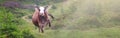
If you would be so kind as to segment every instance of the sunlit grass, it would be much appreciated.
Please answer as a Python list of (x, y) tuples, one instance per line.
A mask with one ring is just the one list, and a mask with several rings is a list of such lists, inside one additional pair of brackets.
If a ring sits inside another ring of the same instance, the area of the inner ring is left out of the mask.
[(78, 30), (46, 30), (46, 32), (44, 33), (36, 33), (36, 35), (37, 37), (35, 38), (40, 38), (38, 37), (45, 38), (120, 38), (120, 34), (119, 31), (120, 33), (120, 28), (118, 27), (114, 27), (112, 28), (105, 28), (93, 29), (84, 31)]
[[(120, 23), (119, 25), (120, 21), (120, 17), (119, 19), (120, 14), (119, 11), (120, 13), (119, 9), (120, 11), (119, 6), (120, 8), (119, 3), (120, 1), (116, 0), (67, 0), (69, 1), (59, 3), (53, 4), (55, 8), (53, 9), (54, 8), (49, 9), (49, 13), (51, 13), (55, 18), (54, 22), (53, 20), (52, 23), (52, 27), (48, 29), (48, 27), (45, 28), (45, 33), (42, 33), (37, 30), (39, 29), (35, 29), (34, 24), (33, 26), (32, 22), (27, 22), (26, 21), (25, 26), (21, 27), (22, 29), (23, 27), (29, 29), (32, 34), (37, 38), (120, 38)], [(20, 10), (22, 11), (28, 14), (30, 13), (28, 11)], [(30, 14), (32, 14), (31, 12)]]

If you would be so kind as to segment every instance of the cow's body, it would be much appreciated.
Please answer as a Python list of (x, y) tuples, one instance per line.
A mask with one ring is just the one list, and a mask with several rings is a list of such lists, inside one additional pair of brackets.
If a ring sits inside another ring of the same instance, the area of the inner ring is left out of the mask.
[(44, 26), (48, 24), (50, 25), (50, 21), (49, 21), (47, 12), (45, 10), (44, 15), (41, 15), (40, 12), (39, 8), (35, 8), (35, 11), (32, 17), (32, 20), (33, 24), (39, 28), (39, 32), (41, 30), (43, 32), (44, 32), (43, 29)]

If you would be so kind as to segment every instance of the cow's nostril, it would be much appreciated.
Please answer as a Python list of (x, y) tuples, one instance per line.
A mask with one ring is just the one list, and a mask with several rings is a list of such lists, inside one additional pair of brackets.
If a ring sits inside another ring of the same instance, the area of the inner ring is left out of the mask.
[(44, 13), (39, 14), (42, 16), (44, 16)]

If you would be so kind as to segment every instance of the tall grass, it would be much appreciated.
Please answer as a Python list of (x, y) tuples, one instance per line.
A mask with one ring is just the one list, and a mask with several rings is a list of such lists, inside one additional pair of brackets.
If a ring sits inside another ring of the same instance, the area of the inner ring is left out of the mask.
[[(46, 4), (44, 5), (47, 5), (49, 3), (52, 4), (53, 6), (52, 8), (48, 10), (50, 14), (51, 13), (55, 18), (54, 22), (53, 20), (52, 23), (52, 27), (48, 29), (48, 27), (45, 27), (45, 33), (42, 33), (38, 32), (38, 29), (35, 29), (34, 24), (33, 26), (32, 22), (28, 19), (32, 17), (28, 15), (33, 13), (31, 13), (35, 11), (30, 11), (26, 9), (22, 10), (24, 9), (18, 9), (19, 12), (23, 12), (22, 13), (24, 16), (23, 17), (27, 15), (29, 18), (26, 17), (25, 19), (27, 19), (24, 21), (28, 20), (30, 22), (26, 22), (25, 21), (24, 25), (18, 26), (19, 28), (23, 30), (23, 29), (27, 29), (31, 30), (29, 32), (35, 36), (35, 38), (120, 38), (120, 17), (119, 19), (120, 13), (119, 14), (120, 10), (119, 8), (120, 6), (119, 4), (120, 2), (119, 0), (68, 0), (63, 2), (63, 0), (61, 3), (57, 3), (54, 1), (52, 1), (56, 3), (52, 3), (47, 0), (48, 1), (40, 2), (45, 4), (42, 5)], [(28, 1), (30, 0), (25, 0)], [(31, 3), (34, 1), (30, 2)], [(47, 2), (48, 2), (48, 3), (44, 3)], [(29, 33), (24, 33), (27, 34)], [(23, 2), (25, 2), (24, 0)]]
[(119, 31), (120, 33), (120, 28), (118, 27), (114, 27), (112, 28), (105, 28), (93, 29), (84, 31), (78, 30), (45, 30), (47, 31), (43, 34), (38, 33), (41, 34), (35, 38), (39, 38), (39, 36), (42, 38), (120, 38), (120, 34)]

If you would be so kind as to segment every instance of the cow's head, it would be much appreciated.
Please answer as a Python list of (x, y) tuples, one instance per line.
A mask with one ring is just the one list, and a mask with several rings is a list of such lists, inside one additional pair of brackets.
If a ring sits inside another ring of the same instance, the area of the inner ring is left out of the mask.
[(46, 10), (48, 6), (42, 7), (41, 5), (39, 8), (39, 14), (43, 16), (45, 15)]

